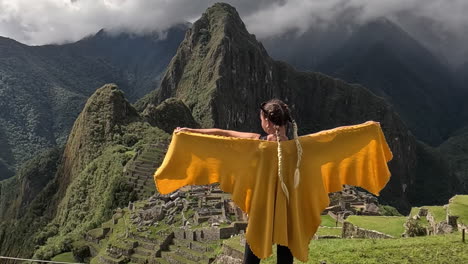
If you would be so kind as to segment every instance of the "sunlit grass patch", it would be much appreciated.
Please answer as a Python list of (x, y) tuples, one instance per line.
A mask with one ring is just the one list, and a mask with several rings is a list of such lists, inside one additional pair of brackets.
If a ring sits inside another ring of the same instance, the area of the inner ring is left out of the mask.
[(321, 221), (320, 226), (335, 227), (337, 226), (340, 227), (342, 226), (342, 224), (338, 222), (338, 225), (336, 225), (336, 220), (334, 219), (329, 215), (321, 215)]
[(76, 261), (73, 256), (72, 252), (66, 252), (61, 254), (60, 254), (56, 256), (51, 259), (53, 261), (61, 262), (65, 262), (76, 263)]
[[(309, 259), (307, 263), (346, 264), (389, 264), (412, 263), (416, 264), (427, 263), (435, 264), (456, 263), (468, 263), (468, 243), (462, 243), (460, 232), (445, 235), (391, 239), (323, 239), (311, 241), (309, 245)], [(273, 255), (261, 262), (262, 264), (269, 263), (276, 263), (276, 247), (273, 247)], [(294, 263), (302, 263), (296, 259)]]
[(458, 221), (459, 222), (465, 225), (468, 225), (468, 195), (457, 195), (452, 198), (448, 208), (450, 215), (452, 215), (459, 216)]
[(350, 216), (345, 220), (356, 226), (370, 230), (374, 230), (386, 234), (396, 237), (400, 237), (404, 231), (404, 224), (408, 217), (384, 216)]

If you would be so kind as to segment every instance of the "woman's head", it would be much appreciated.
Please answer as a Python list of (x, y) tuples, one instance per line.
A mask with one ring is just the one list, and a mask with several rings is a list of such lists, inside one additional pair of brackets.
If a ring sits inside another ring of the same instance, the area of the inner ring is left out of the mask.
[(262, 127), (266, 133), (271, 134), (275, 132), (275, 129), (278, 129), (280, 127), (285, 126), (288, 122), (292, 122), (292, 118), (288, 106), (282, 101), (278, 99), (272, 99), (268, 101), (261, 104), (260, 109), (260, 118), (262, 123)]
[(279, 130), (286, 126), (290, 121), (293, 126), (293, 133), (297, 151), (297, 156), (296, 169), (294, 173), (294, 187), (297, 188), (300, 180), (300, 173), (299, 169), (301, 161), (302, 155), (302, 147), (298, 138), (297, 129), (297, 125), (291, 116), (290, 111), (287, 105), (282, 101), (278, 99), (272, 99), (260, 105), (260, 118), (262, 123), (262, 127), (266, 133), (271, 134), (275, 133), (277, 142), (278, 163), (278, 176), (280, 181), (281, 187), (288, 201), (289, 201), (289, 191), (284, 181), (282, 167), (282, 151), (279, 134)]

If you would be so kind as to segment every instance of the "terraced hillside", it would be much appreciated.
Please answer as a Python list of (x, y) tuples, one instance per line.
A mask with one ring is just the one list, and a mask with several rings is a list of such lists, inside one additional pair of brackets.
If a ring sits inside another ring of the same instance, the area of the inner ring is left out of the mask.
[(124, 175), (128, 178), (128, 182), (133, 188), (136, 192), (138, 200), (143, 200), (148, 198), (154, 194), (156, 190), (153, 177), (155, 171), (160, 163), (161, 164), (164, 154), (167, 150), (168, 142), (161, 142), (158, 144), (154, 144), (143, 146), (143, 150), (140, 150), (124, 169)]
[(156, 194), (145, 200), (130, 204), (125, 208), (116, 210), (111, 220), (94, 229), (87, 232), (82, 240), (76, 241), (73, 246), (75, 258), (93, 263), (106, 263), (110, 264), (131, 263), (211, 263), (219, 253), (222, 240), (228, 238), (245, 230), (246, 222), (237, 222), (240, 216), (229, 200), (229, 195), (223, 193), (216, 187), (208, 186), (206, 187), (186, 188), (169, 195), (164, 196)]

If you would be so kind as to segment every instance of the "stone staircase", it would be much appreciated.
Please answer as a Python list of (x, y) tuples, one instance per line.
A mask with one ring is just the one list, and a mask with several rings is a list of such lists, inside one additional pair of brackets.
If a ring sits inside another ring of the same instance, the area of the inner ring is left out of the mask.
[(141, 152), (137, 154), (131, 162), (129, 162), (125, 169), (124, 173), (126, 176), (130, 185), (132, 185), (137, 193), (137, 198), (140, 200), (148, 198), (155, 193), (156, 189), (153, 178), (154, 173), (157, 168), (161, 163), (165, 153), (167, 149), (168, 144), (164, 142), (161, 142), (157, 144), (150, 144), (146, 146)]

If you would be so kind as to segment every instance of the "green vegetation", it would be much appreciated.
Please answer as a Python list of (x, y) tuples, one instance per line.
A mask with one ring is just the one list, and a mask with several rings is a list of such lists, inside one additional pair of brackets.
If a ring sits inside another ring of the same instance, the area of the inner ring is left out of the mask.
[[(122, 173), (123, 167), (131, 157), (125, 155), (127, 148), (116, 146), (108, 149), (98, 158), (89, 164), (85, 169), (70, 185), (69, 190), (59, 205), (58, 214), (54, 220), (49, 226), (55, 225), (59, 227), (58, 236), (48, 239), (47, 244), (36, 251), (35, 256), (40, 259), (47, 259), (59, 253), (60, 245), (66, 244), (81, 237), (84, 232), (97, 226), (111, 217), (113, 208), (120, 206), (124, 206), (130, 199), (131, 188), (128, 187)], [(127, 195), (122, 195), (123, 191)]]
[[(35, 253), (36, 258), (47, 259), (64, 251), (72, 249), (73, 241), (79, 240), (86, 231), (97, 227), (112, 217), (113, 209), (127, 206), (129, 201), (135, 200), (135, 194), (132, 187), (127, 183), (128, 179), (123, 176), (123, 168), (138, 150), (142, 151), (150, 144), (168, 140), (169, 135), (164, 132), (145, 123), (136, 122), (127, 126), (126, 130), (137, 136), (138, 141), (130, 147), (118, 144), (111, 145), (105, 149), (100, 156), (87, 165), (83, 171), (71, 182), (67, 192), (58, 207), (58, 213), (52, 222), (43, 230), (38, 235), (46, 244), (38, 249)], [(120, 143), (126, 142), (123, 137), (116, 137), (115, 140)], [(163, 155), (162, 151), (159, 155)]]
[(236, 250), (240, 252), (244, 252), (245, 248), (240, 242), (241, 242), (241, 238), (245, 237), (241, 235), (237, 235), (223, 241), (223, 244), (226, 245), (231, 248)]
[[(441, 144), (438, 148), (446, 157), (454, 174), (458, 177), (459, 183), (454, 188), (458, 189), (458, 193), (468, 193), (468, 126), (466, 126), (453, 133), (451, 137)], [(465, 107), (466, 114), (468, 114), (468, 108)]]
[(395, 208), (391, 206), (387, 205), (379, 205), (379, 211), (381, 215), (386, 216), (402, 216), (402, 214)]
[(53, 261), (63, 262), (67, 262), (76, 263), (76, 261), (73, 256), (73, 253), (71, 252), (67, 252), (60, 254), (56, 256), (51, 259)]
[(413, 216), (417, 214), (420, 208), (424, 208), (429, 210), (427, 211), (430, 212), (436, 222), (440, 222), (445, 220), (446, 218), (446, 209), (442, 206), (423, 206), (421, 207), (414, 207), (411, 209), (410, 216)]
[(350, 222), (354, 225), (366, 229), (373, 230), (390, 235), (395, 237), (399, 237), (403, 234), (404, 230), (404, 224), (407, 218), (405, 217), (398, 217), (392, 216), (394, 217), (384, 216), (357, 216), (353, 215), (348, 217), (346, 221)]
[(151, 105), (146, 108), (143, 114), (151, 124), (163, 130), (167, 133), (172, 134), (172, 131), (177, 127), (187, 127), (196, 128), (200, 126), (195, 122), (193, 117), (189, 108), (180, 99), (174, 98), (168, 98), (160, 104), (156, 106)]
[(316, 233), (316, 235), (321, 236), (337, 236), (341, 237), (342, 233), (342, 228), (340, 227), (336, 228), (334, 227), (319, 227)]
[(405, 235), (411, 237), (419, 236), (423, 236), (427, 235), (427, 229), (429, 226), (429, 222), (423, 218), (424, 219), (417, 219), (409, 218), (405, 224)]
[(341, 227), (342, 225), (342, 224), (338, 222), (338, 226), (337, 224), (336, 226), (337, 221), (334, 219), (329, 215), (321, 215), (321, 221), (320, 226), (333, 227)]
[[(461, 243), (461, 236), (459, 232), (454, 234), (422, 237), (390, 239), (324, 239), (311, 241), (309, 247), (309, 259), (307, 263), (347, 264), (391, 264), (412, 263), (416, 264), (425, 263), (437, 264), (454, 263), (468, 263), (468, 256), (466, 252), (468, 249), (468, 243)], [(272, 263), (276, 263), (276, 248), (273, 247), (274, 251), (273, 255), (261, 262), (263, 264)], [(296, 259), (294, 263), (302, 263)]]
[[(427, 145), (423, 142), (417, 141), (416, 149), (417, 163), (415, 174), (415, 181), (408, 191), (408, 197), (411, 204), (418, 205), (438, 205), (446, 203), (456, 192), (457, 185), (459, 185), (456, 177), (452, 172), (447, 161), (440, 150)], [(441, 177), (441, 175), (446, 175), (445, 177)]]
[(448, 210), (450, 215), (459, 216), (458, 221), (460, 223), (465, 224), (463, 225), (468, 225), (468, 195), (455, 195), (451, 200), (449, 204)]
[[(9, 173), (19, 168), (22, 164), (47, 148), (64, 144), (75, 120), (87, 99), (96, 89), (106, 83), (113, 82), (119, 85), (131, 102), (157, 88), (157, 82), (167, 66), (184, 36), (187, 26), (176, 26), (167, 31), (167, 37), (158, 39), (154, 34), (131, 36), (127, 34), (114, 35), (102, 31), (95, 35), (80, 41), (63, 45), (27, 46), (10, 39), (0, 37), (0, 57), (5, 59), (0, 60), (0, 87), (1, 91), (0, 120), (2, 120), (0, 131), (0, 172)], [(2, 159), (8, 166), (8, 170), (2, 169)]]
[[(12, 256), (31, 256), (35, 245), (42, 242), (34, 238), (35, 234), (45, 226), (51, 220), (48, 214), (47, 208), (50, 204), (50, 199), (56, 192), (57, 185), (53, 177), (57, 168), (58, 163), (61, 157), (62, 149), (56, 148), (44, 152), (29, 161), (20, 168), (18, 172), (14, 177), (0, 182), (0, 254)], [(48, 232), (55, 232), (52, 229)]]

